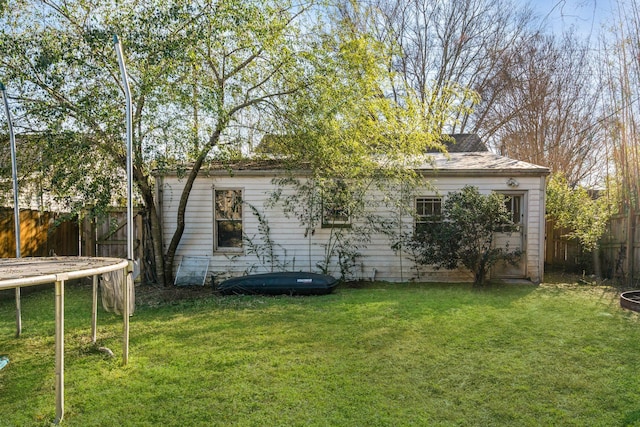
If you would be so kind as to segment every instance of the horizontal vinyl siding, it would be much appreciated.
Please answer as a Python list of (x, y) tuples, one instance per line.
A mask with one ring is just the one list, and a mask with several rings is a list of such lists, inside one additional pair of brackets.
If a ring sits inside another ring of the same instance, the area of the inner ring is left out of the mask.
[[(212, 243), (211, 238), (213, 221), (212, 212), (211, 187), (203, 180), (196, 180), (193, 187), (189, 198), (185, 215), (185, 229), (177, 251), (178, 256), (185, 255), (210, 256), (212, 252)], [(162, 200), (163, 226), (165, 250), (172, 238), (177, 226), (177, 212), (183, 184), (178, 180), (166, 180), (162, 189)]]
[(545, 230), (540, 228), (541, 218), (543, 219), (545, 214), (542, 204), (542, 195), (539, 190), (533, 190), (529, 192), (527, 247), (527, 268), (528, 278), (534, 282), (538, 283), (541, 279), (543, 261), (540, 257), (541, 249), (544, 245), (544, 237)]
[[(254, 254), (249, 254), (247, 244), (241, 253), (223, 252), (214, 252), (213, 235), (213, 189), (243, 189), (243, 228), (246, 235), (255, 243), (264, 243), (263, 237), (259, 234), (259, 220), (252, 212), (248, 205), (254, 206), (267, 221), (270, 228), (270, 236), (274, 243), (274, 252), (279, 262), (286, 270), (309, 271), (318, 271), (317, 264), (324, 259), (325, 249), (331, 230), (318, 227), (313, 234), (305, 235), (305, 231), (296, 217), (286, 218), (280, 206), (267, 206), (267, 201), (274, 188), (271, 176), (211, 176), (198, 178), (195, 183), (187, 206), (185, 230), (176, 254), (176, 265), (185, 256), (205, 256), (210, 258), (210, 270), (217, 280), (249, 272), (264, 272), (272, 270), (271, 264), (260, 261)], [(408, 254), (400, 255), (392, 250), (389, 238), (384, 235), (374, 235), (358, 260), (354, 273), (355, 279), (398, 281), (418, 280), (423, 281), (443, 281), (456, 282), (473, 280), (472, 275), (465, 271), (434, 270), (428, 267), (421, 267), (418, 275)], [(528, 198), (526, 216), (527, 226), (527, 272), (538, 272), (539, 245), (543, 243), (539, 228), (541, 211), (540, 204), (540, 177), (517, 178), (520, 184), (516, 191), (526, 192)], [(185, 182), (175, 177), (162, 177), (162, 212), (165, 246), (168, 244), (176, 228), (176, 216), (180, 195)], [(456, 191), (469, 184), (477, 186), (485, 195), (491, 191), (515, 191), (506, 184), (507, 178), (475, 177), (471, 180), (463, 177), (435, 178), (432, 182), (438, 189), (438, 194), (444, 196), (449, 192)], [(402, 218), (404, 230), (409, 231), (413, 229), (413, 219), (409, 215)], [(376, 212), (386, 215), (397, 215), (387, 207), (377, 203)], [(416, 191), (416, 196), (429, 196), (437, 193), (433, 190)], [(372, 192), (373, 205), (383, 197), (381, 193)], [(339, 276), (339, 267), (333, 263), (330, 273)]]

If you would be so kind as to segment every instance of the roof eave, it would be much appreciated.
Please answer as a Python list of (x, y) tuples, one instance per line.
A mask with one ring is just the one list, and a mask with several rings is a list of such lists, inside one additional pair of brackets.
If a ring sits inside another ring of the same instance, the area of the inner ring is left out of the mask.
[[(425, 176), (530, 176), (546, 176), (550, 174), (549, 168), (540, 168), (522, 169), (518, 168), (480, 169), (421, 169), (419, 168), (415, 171)], [(287, 175), (300, 176), (309, 175), (311, 171), (303, 169), (294, 170), (278, 169), (208, 169), (200, 172), (198, 176), (282, 176)], [(174, 176), (178, 175), (177, 171), (154, 172), (154, 176)]]
[(489, 168), (485, 169), (417, 169), (417, 171), (423, 175), (438, 176), (520, 176), (546, 176), (550, 174), (549, 169), (545, 168), (519, 169), (521, 168), (506, 168), (492, 169)]

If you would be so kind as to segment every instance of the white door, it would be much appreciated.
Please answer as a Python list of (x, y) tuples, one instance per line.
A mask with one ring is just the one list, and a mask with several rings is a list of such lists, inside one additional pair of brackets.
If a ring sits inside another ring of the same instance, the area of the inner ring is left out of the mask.
[(503, 193), (506, 197), (505, 203), (515, 225), (511, 231), (496, 233), (494, 243), (496, 247), (508, 247), (509, 252), (518, 249), (523, 252), (519, 260), (514, 264), (502, 261), (498, 263), (493, 267), (492, 278), (526, 278), (526, 255), (525, 251), (526, 227), (526, 194), (521, 192), (517, 193), (513, 193)]

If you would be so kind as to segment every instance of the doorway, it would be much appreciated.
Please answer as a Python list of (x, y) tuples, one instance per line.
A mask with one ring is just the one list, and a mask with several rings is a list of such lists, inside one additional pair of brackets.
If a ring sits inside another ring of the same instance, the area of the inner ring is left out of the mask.
[(495, 278), (525, 278), (527, 273), (526, 268), (526, 230), (527, 226), (526, 215), (526, 192), (504, 192), (505, 200), (505, 206), (509, 212), (514, 225), (507, 230), (496, 233), (494, 243), (495, 247), (507, 247), (509, 251), (519, 250), (523, 253), (521, 257), (514, 265), (505, 261), (500, 261), (493, 267), (491, 276)]

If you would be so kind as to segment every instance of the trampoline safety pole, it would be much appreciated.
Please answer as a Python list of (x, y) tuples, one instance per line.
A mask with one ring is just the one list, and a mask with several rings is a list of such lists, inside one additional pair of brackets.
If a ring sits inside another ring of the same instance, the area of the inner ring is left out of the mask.
[(115, 46), (119, 65), (121, 72), (122, 80), (126, 103), (126, 158), (127, 180), (127, 257), (130, 261), (133, 260), (133, 205), (132, 201), (133, 185), (133, 139), (132, 135), (133, 131), (132, 122), (132, 105), (130, 87), (123, 54), (122, 46), (116, 34), (113, 38)]
[[(11, 155), (14, 204), (14, 218), (15, 232), (16, 254), (16, 259), (21, 257), (20, 221), (18, 194), (17, 162), (16, 155), (16, 144), (11, 115), (5, 88), (4, 84), (0, 81), (0, 91), (2, 94), (6, 117), (8, 123)], [(16, 336), (19, 337), (22, 331), (21, 310), (21, 294), (20, 287), (15, 287), (16, 316)]]
[(124, 324), (123, 329), (123, 365), (128, 364), (129, 330), (129, 296), (130, 289), (134, 286), (132, 277), (133, 269), (133, 203), (132, 199), (133, 187), (133, 134), (132, 111), (132, 100), (129, 82), (121, 43), (115, 34), (113, 40), (121, 73), (123, 90), (124, 90), (126, 105), (126, 162), (127, 184), (127, 257), (129, 264), (123, 282), (123, 320)]

